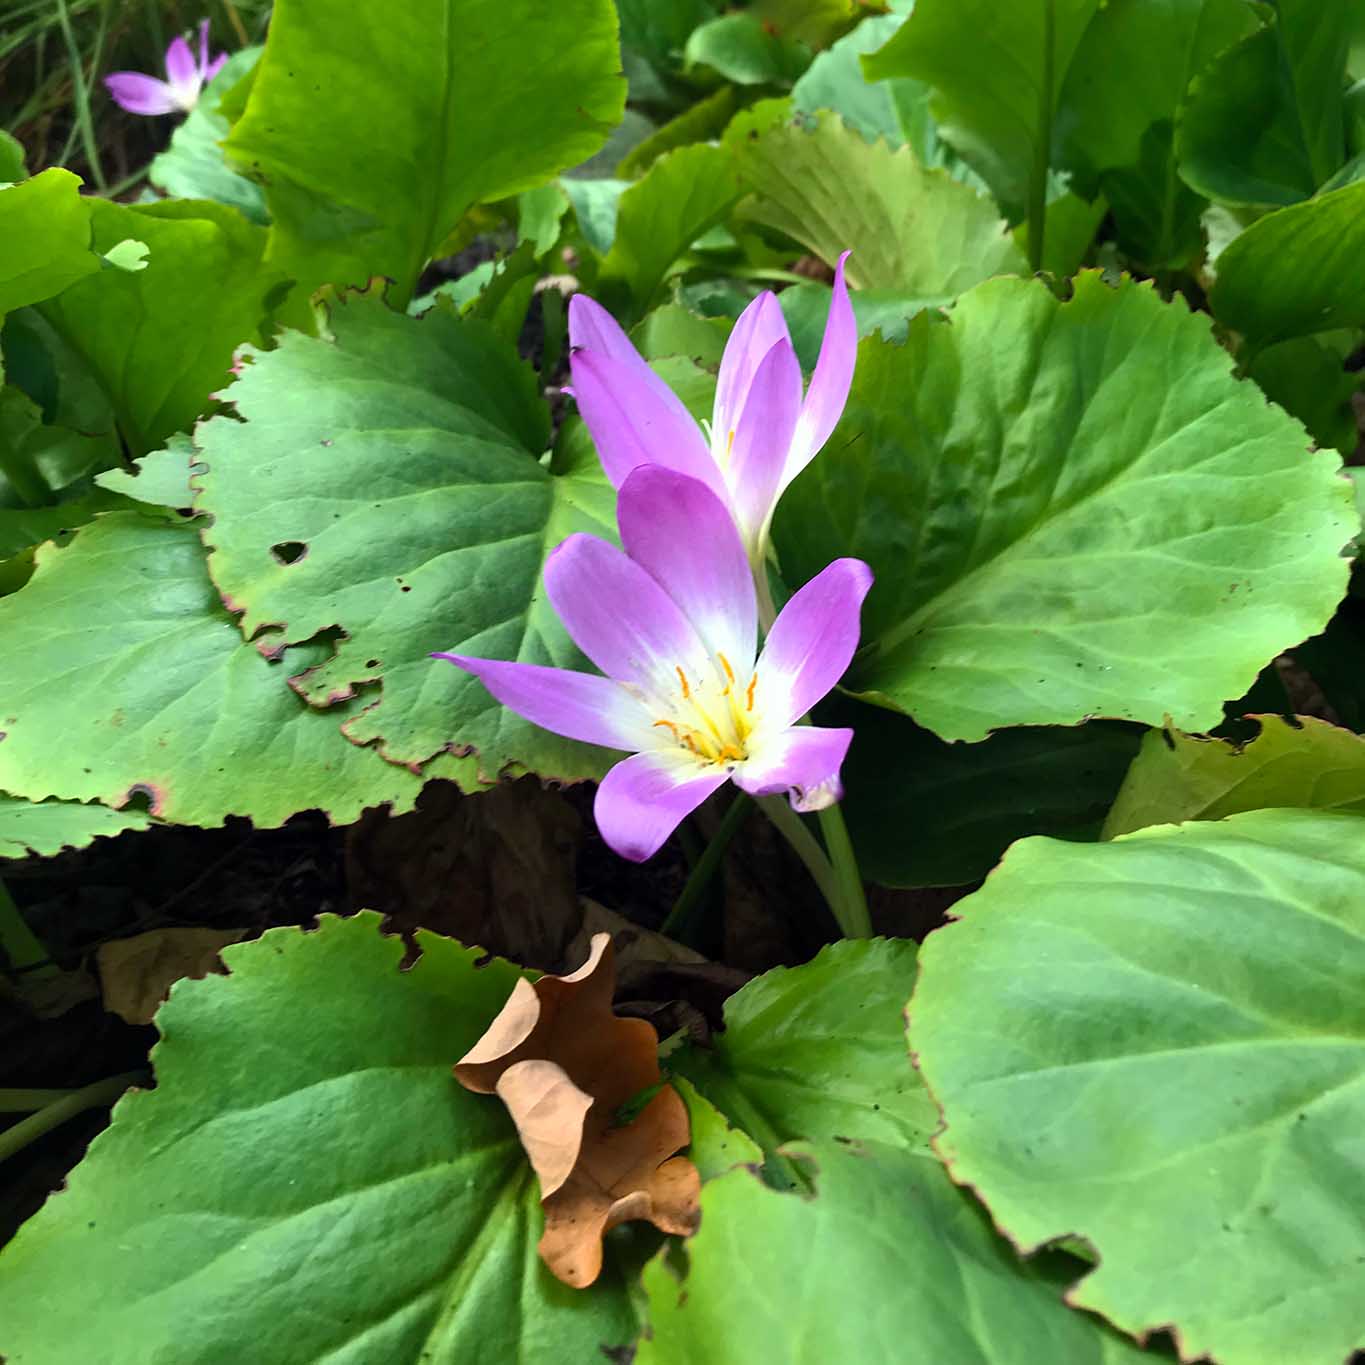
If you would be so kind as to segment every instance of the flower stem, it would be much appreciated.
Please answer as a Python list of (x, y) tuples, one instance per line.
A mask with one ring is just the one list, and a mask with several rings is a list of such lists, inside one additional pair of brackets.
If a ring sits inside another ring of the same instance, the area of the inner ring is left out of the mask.
[(753, 799), (741, 791), (735, 796), (715, 833), (692, 869), (681, 893), (659, 930), (664, 935), (684, 941), (702, 899), (722, 861), (726, 848), (752, 808)]
[(39, 966), (48, 962), (48, 951), (26, 923), (2, 881), (0, 881), (0, 949), (12, 970), (27, 969), (46, 975), (55, 975), (58, 969), (53, 965)]
[(49, 1131), (87, 1109), (113, 1104), (129, 1086), (147, 1081), (147, 1074), (142, 1071), (132, 1071), (108, 1078), (72, 1092), (44, 1107), (0, 1134), (0, 1161), (7, 1159)]
[(839, 905), (835, 912), (845, 936), (849, 938), (868, 938), (872, 936), (872, 927), (863, 884), (840, 805), (834, 804), (821, 810), (818, 816), (835, 877), (838, 883)]

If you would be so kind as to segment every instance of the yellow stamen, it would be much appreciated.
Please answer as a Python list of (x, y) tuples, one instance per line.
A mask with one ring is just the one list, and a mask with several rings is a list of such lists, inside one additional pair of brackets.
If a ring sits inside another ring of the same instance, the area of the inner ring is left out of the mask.
[(689, 685), (686, 677), (681, 666), (674, 666), (678, 676), (684, 700), (689, 700), (691, 695)]
[(724, 653), (717, 651), (717, 657), (722, 666), (729, 683), (733, 684), (735, 681), (735, 676), (732, 668)]
[(754, 696), (757, 680), (756, 671), (750, 681), (746, 690), (746, 709), (752, 713), (754, 705)]

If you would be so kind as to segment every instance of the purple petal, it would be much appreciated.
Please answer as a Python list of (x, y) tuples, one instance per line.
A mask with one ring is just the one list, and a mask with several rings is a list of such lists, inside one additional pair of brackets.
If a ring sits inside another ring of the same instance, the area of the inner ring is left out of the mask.
[(799, 811), (819, 810), (835, 803), (843, 797), (839, 771), (853, 736), (853, 729), (793, 726), (773, 736), (764, 743), (757, 754), (736, 768), (733, 779), (741, 789), (755, 797), (788, 791), (793, 808)]
[(200, 69), (185, 38), (178, 35), (168, 46), (165, 57), (165, 67), (168, 81), (172, 86), (184, 88), (199, 86)]
[(697, 425), (675, 394), (647, 366), (625, 363), (598, 351), (580, 350), (571, 354), (572, 382), (579, 410), (591, 433), (607, 477), (618, 489), (632, 469), (648, 464), (657, 464), (700, 479), (724, 497), (723, 481)]
[(789, 462), (779, 492), (802, 470), (824, 445), (840, 419), (847, 399), (856, 361), (858, 342), (857, 326), (844, 279), (844, 263), (850, 253), (846, 251), (839, 258), (836, 268), (832, 297), (821, 349), (798, 422)]
[(228, 60), (228, 53), (222, 52), (208, 64), (204, 72), (204, 80), (205, 84), (211, 81), (221, 70)]
[(785, 605), (768, 635), (758, 665), (760, 698), (764, 716), (780, 727), (790, 726), (831, 690), (845, 672), (859, 641), (859, 609), (873, 581), (871, 570), (861, 560), (846, 558), (835, 561), (801, 588)]
[(544, 571), (545, 589), (570, 636), (605, 675), (642, 688), (648, 696), (671, 695), (678, 689), (677, 669), (693, 675), (710, 662), (708, 652), (684, 614), (652, 576), (617, 548), (593, 536), (578, 533), (561, 543), (548, 557)]
[(775, 344), (759, 364), (745, 396), (730, 455), (729, 481), (739, 522), (751, 544), (760, 535), (779, 493), (802, 403), (802, 378), (800, 366), (790, 342), (784, 338)]
[(702, 483), (658, 466), (643, 466), (633, 471), (621, 488), (616, 512), (622, 544), (630, 558), (646, 570), (681, 609), (713, 655), (723, 655), (736, 673), (747, 679), (753, 667), (757, 627), (755, 591), (746, 553), (727, 506)]
[(476, 658), (450, 653), (435, 653), (432, 657), (448, 661), (479, 678), (498, 702), (545, 729), (570, 738), (615, 749), (635, 750), (653, 741), (649, 719), (635, 700), (618, 684), (606, 678), (570, 670), (520, 663)]
[(779, 341), (790, 341), (787, 325), (775, 295), (770, 291), (765, 291), (752, 301), (737, 320), (725, 347), (719, 370), (712, 420), (713, 448), (720, 452), (727, 448), (731, 431), (736, 430), (749, 388), (762, 361)]
[(568, 309), (569, 338), (571, 348), (592, 350), (624, 363), (648, 368), (646, 363), (612, 315), (594, 300), (585, 295), (576, 293), (570, 299)]
[(170, 86), (165, 82), (151, 76), (134, 72), (116, 72), (105, 76), (104, 82), (113, 100), (126, 111), (141, 115), (156, 115), (171, 112), (179, 107)]
[(197, 64), (197, 71), (203, 80), (207, 80), (208, 58), (208, 44), (209, 18), (203, 18), (199, 26), (199, 56)]
[(728, 775), (720, 768), (702, 769), (695, 760), (657, 753), (640, 753), (614, 766), (597, 789), (594, 807), (595, 820), (605, 841), (619, 856), (640, 863), (655, 854), (683, 819), (724, 783)]

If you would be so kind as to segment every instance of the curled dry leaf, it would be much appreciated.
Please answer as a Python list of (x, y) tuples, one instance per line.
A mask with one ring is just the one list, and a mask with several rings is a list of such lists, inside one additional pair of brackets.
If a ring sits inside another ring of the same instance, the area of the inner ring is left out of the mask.
[(618, 1123), (618, 1110), (660, 1083), (656, 1032), (643, 1020), (618, 1018), (612, 1011), (615, 971), (610, 935), (594, 934), (587, 963), (571, 975), (518, 981), (505, 1006), (485, 1034), (453, 1069), (458, 1080), (469, 1090), (498, 1095), (507, 1106), (540, 1183), (546, 1221), (538, 1252), (549, 1268), (562, 1282), (580, 1287), (593, 1283), (602, 1267), (602, 1235), (618, 1223), (644, 1218), (665, 1232), (689, 1236), (698, 1225), (700, 1178), (690, 1159), (674, 1155), (690, 1141), (686, 1107), (672, 1086), (661, 1086), (630, 1122)]
[(219, 955), (222, 948), (241, 939), (247, 931), (189, 927), (154, 930), (101, 945), (96, 955), (105, 1008), (132, 1024), (149, 1024), (175, 982), (185, 977), (196, 979), (224, 970)]

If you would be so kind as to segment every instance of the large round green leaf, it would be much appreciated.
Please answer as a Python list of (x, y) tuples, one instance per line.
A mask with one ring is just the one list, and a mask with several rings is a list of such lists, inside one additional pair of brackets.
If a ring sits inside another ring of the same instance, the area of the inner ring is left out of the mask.
[(1238, 237), (1220, 254), (1210, 304), (1220, 322), (1243, 334), (1254, 349), (1291, 337), (1365, 325), (1365, 273), (1356, 267), (1365, 252), (1365, 181), (1360, 181), (1262, 217)]
[(992, 275), (1025, 272), (1026, 262), (990, 199), (940, 169), (925, 169), (908, 146), (892, 149), (885, 141), (870, 142), (828, 110), (816, 116), (809, 130), (798, 123), (774, 123), (772, 107), (737, 118), (726, 135), (737, 151), (742, 177), (759, 197), (746, 211), (751, 218), (782, 231), (831, 264), (847, 249), (852, 252), (846, 267), (849, 282), (857, 288), (896, 289), (921, 306), (945, 302)]
[(95, 249), (104, 253), (124, 240), (137, 239), (148, 247), (145, 269), (107, 269), (77, 282), (40, 309), (89, 367), (113, 403), (120, 428), (134, 455), (158, 447), (174, 431), (188, 428), (205, 409), (212, 394), (229, 383), (233, 352), (241, 343), (260, 340), (283, 277), (274, 265), (263, 260), (267, 234), (233, 209), (211, 202), (173, 201), (131, 206), (92, 198), (89, 209)]
[(1044, 193), (1058, 96), (1077, 45), (1101, 0), (1013, 0), (1005, 6), (990, 0), (917, 0), (912, 14), (883, 49), (863, 60), (869, 79), (908, 77), (934, 87), (931, 107), (943, 137), (984, 177), (1011, 222), (1024, 218), (1032, 196)]
[(1209, 1355), (1224, 1365), (1338, 1364), (1365, 1340), (1365, 819), (1308, 811), (1256, 811), (1223, 821), (1152, 828), (1110, 843), (1081, 846), (1036, 839), (1017, 844), (982, 890), (957, 905), (962, 920), (930, 936), (921, 954), (921, 977), (909, 1011), (912, 1046), (947, 1124), (935, 1144), (957, 1180), (978, 1190), (1000, 1225), (1026, 1252), (1069, 1233), (1092, 1243), (1100, 1264), (1070, 1295), (1135, 1335), (1172, 1325), (1187, 1360)]
[(79, 196), (80, 179), (65, 169), (49, 168), (26, 182), (0, 187), (0, 238), (6, 245), (0, 264), (0, 315), (59, 293), (76, 280), (100, 270), (100, 260), (91, 248), (90, 205)]
[(344, 632), (333, 655), (295, 683), (312, 702), (327, 707), (367, 683), (381, 683), (380, 697), (347, 718), (345, 732), (359, 744), (380, 739), (385, 757), (418, 766), (448, 748), (477, 751), (480, 770), (491, 781), (510, 763), (564, 780), (601, 776), (603, 752), (550, 734), (502, 709), (471, 675), (428, 656), (434, 650), (586, 668), (539, 587), (544, 557), (574, 530), (612, 535), (614, 496), (588, 446), (574, 467), (553, 472), (539, 461), (549, 427), (533, 374), (487, 327), (437, 306), (417, 320), (389, 309), (379, 298), (362, 294), (333, 309), (328, 339), (287, 332), (276, 350), (256, 357), (230, 391), (241, 421), (221, 417), (195, 433), (205, 467), (196, 506), (214, 518), (205, 532), (214, 582), (236, 610), (248, 639), (264, 631), (267, 645), (300, 643), (335, 627)]
[(50, 796), (122, 806), (140, 794), (150, 799), (153, 814), (184, 824), (217, 825), (231, 814), (247, 816), (260, 826), (275, 826), (302, 809), (322, 809), (338, 824), (355, 820), (364, 808), (385, 803), (410, 808), (423, 780), (344, 739), (337, 726), (363, 702), (325, 714), (311, 709), (287, 688), (288, 666), (321, 661), (328, 648), (313, 644), (291, 652), (287, 664), (271, 664), (241, 638), (206, 574), (203, 550), (192, 527), (131, 512), (107, 514), (79, 532), (67, 549), (48, 544), (38, 551), (35, 576), (22, 590), (0, 600), (0, 637), (5, 641), (5, 682), (0, 712), (0, 789), (38, 801)]
[(794, 1149), (814, 1169), (814, 1196), (776, 1192), (747, 1170), (736, 1170), (703, 1187), (701, 1230), (687, 1243), (687, 1271), (681, 1281), (661, 1256), (644, 1271), (649, 1323), (635, 1359), (641, 1365), (793, 1365), (799, 1362), (941, 1362), (945, 1365), (1135, 1365), (1152, 1358), (1087, 1315), (1066, 1307), (1062, 1292), (1080, 1266), (1071, 1257), (1052, 1255), (1022, 1264), (964, 1193), (954, 1188), (939, 1165), (925, 1155), (884, 1144), (827, 1141)]
[(670, 1056), (669, 1067), (689, 1079), (707, 1099), (771, 1153), (779, 1144), (797, 1138), (864, 1138), (921, 1147), (936, 1125), (937, 1115), (907, 1059), (901, 1013), (913, 983), (916, 947), (911, 941), (878, 939), (834, 943), (803, 967), (774, 969), (749, 983), (725, 1003), (725, 1030), (708, 1050), (691, 1044)]
[(600, 1347), (628, 1342), (635, 1325), (619, 1277), (609, 1268), (591, 1291), (573, 1291), (553, 1278), (535, 1255), (541, 1220), (537, 1182), (502, 1103), (460, 1088), (450, 1069), (499, 1011), (517, 976), (512, 966), (422, 931), (422, 957), (403, 971), (404, 942), (378, 933), (379, 916), (367, 912), (348, 921), (324, 914), (315, 933), (286, 928), (223, 951), (231, 975), (178, 983), (156, 1020), (164, 1039), (153, 1052), (158, 1088), (124, 1098), (81, 1166), (0, 1257), (0, 1344), (10, 1365), (145, 1365), (154, 1360), (199, 1365), (246, 1359), (264, 1365), (462, 1365), (469, 1361), (590, 1361)]
[(263, 181), (273, 222), (271, 258), (310, 289), (323, 282), (363, 285), (376, 273), (394, 279), (398, 303), (407, 304), (424, 265), (471, 206), (529, 188), (595, 153), (623, 112), (626, 81), (621, 77), (615, 9), (609, 0), (413, 0), (377, 7), (337, 0), (277, 0), (250, 98), (226, 145), (229, 154)]
[[(1200, 193), (1220, 202), (1241, 205), (1286, 205), (1308, 198), (1341, 168), (1346, 153), (1343, 97), (1351, 23), (1358, 0), (1278, 0), (1267, 24), (1224, 52), (1194, 81), (1181, 113), (1177, 140), (1181, 176)], [(1132, 62), (1131, 68), (1146, 67), (1146, 62)]]
[(872, 881), (899, 887), (960, 886), (986, 876), (1013, 840), (1037, 833), (1077, 840), (1096, 837), (1142, 739), (1137, 727), (1100, 721), (1078, 727), (1020, 727), (999, 731), (977, 744), (948, 744), (902, 715), (876, 707), (847, 703), (821, 718), (823, 723), (852, 725), (855, 736), (842, 773), (846, 791), (843, 809), (863, 874)]
[(1121, 249), (1152, 267), (1184, 266), (1203, 249), (1200, 215), (1207, 203), (1176, 175), (1175, 121), (1190, 82), (1223, 48), (1257, 28), (1256, 11), (1243, 0), (1173, 0), (1156, 6), (1148, 0), (1112, 0), (1097, 13), (1081, 39), (1061, 93), (1056, 130), (1064, 161), (1089, 194), (1102, 193), (1112, 208), (1116, 238)]
[(1304, 429), (1231, 374), (1231, 358), (1212, 340), (1207, 320), (1127, 279), (1113, 289), (1092, 271), (1078, 277), (1073, 298), (1062, 304), (1039, 281), (990, 280), (962, 297), (946, 322), (921, 314), (902, 347), (863, 341), (848, 406), (825, 450), (797, 480), (779, 508), (775, 533), (787, 582), (803, 583), (839, 555), (859, 555), (877, 576), (863, 615), (863, 646), (846, 683), (905, 712), (946, 739), (980, 740), (995, 726), (1075, 723), (1094, 715), (1208, 730), (1276, 652), (1320, 630), (1346, 588), (1347, 562), (1340, 553), (1357, 529), (1350, 490), (1332, 453), (1311, 454)]
[(136, 810), (116, 811), (102, 805), (57, 801), (34, 802), (0, 793), (0, 858), (23, 858), (30, 855), (51, 856), (65, 849), (84, 847), (96, 838), (147, 827), (150, 821), (146, 813)]
[(1104, 836), (1109, 838), (1147, 826), (1194, 819), (1217, 820), (1243, 811), (1295, 807), (1347, 810), (1365, 814), (1365, 738), (1321, 720), (1300, 716), (1291, 723), (1278, 715), (1256, 716), (1262, 732), (1245, 745), (1166, 730), (1148, 732), (1104, 823)]

